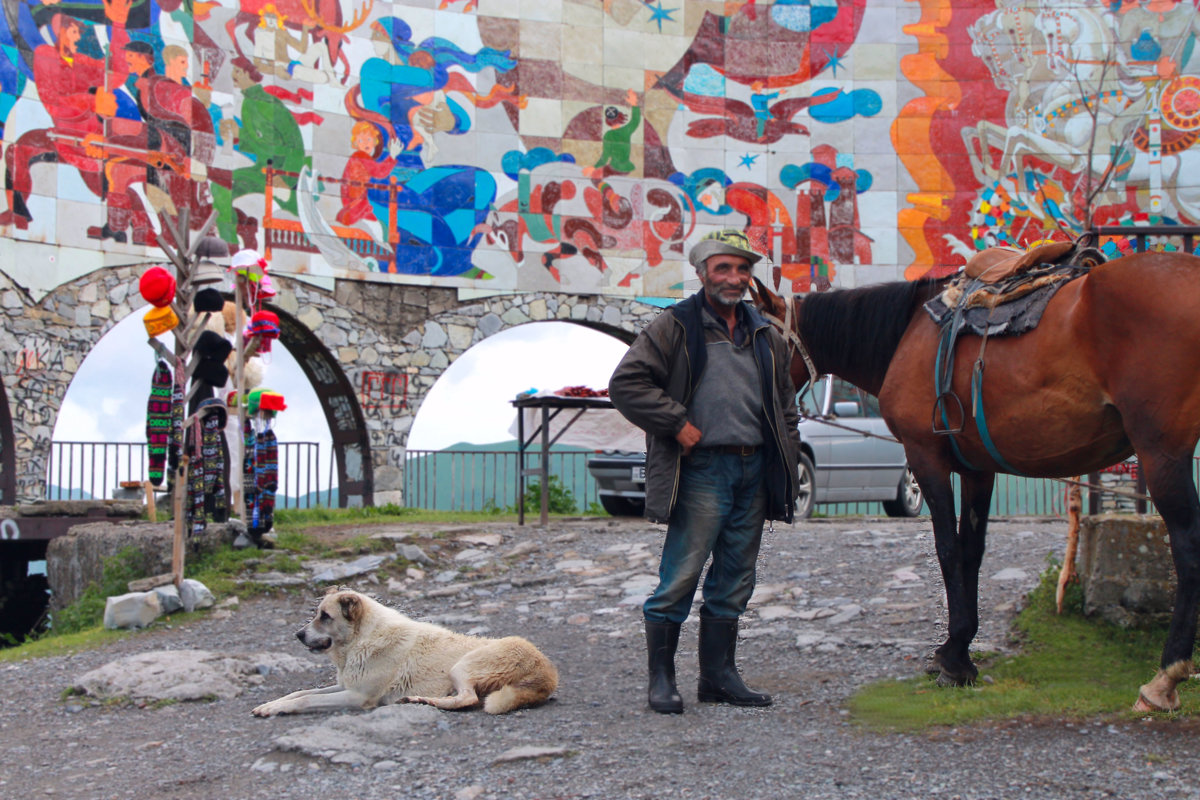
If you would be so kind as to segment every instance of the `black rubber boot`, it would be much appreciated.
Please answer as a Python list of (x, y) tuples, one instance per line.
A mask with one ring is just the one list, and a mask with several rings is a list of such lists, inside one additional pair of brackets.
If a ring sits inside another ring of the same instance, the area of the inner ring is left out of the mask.
[(753, 691), (745, 685), (736, 668), (735, 660), (738, 626), (738, 619), (709, 618), (700, 617), (699, 648), (700, 671), (697, 694), (699, 702), (724, 703), (740, 706), (769, 706), (773, 701), (768, 694)]
[(658, 623), (646, 621), (645, 626), (648, 655), (649, 678), (648, 701), (650, 708), (655, 712), (667, 714), (678, 714), (683, 712), (683, 703), (675, 682), (675, 657), (680, 631), (680, 623)]

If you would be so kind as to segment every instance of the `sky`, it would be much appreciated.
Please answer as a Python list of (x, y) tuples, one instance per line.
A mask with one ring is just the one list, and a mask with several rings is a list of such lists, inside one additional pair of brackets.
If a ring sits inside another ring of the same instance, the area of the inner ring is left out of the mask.
[[(509, 402), (526, 389), (553, 390), (579, 384), (602, 390), (627, 346), (614, 337), (567, 322), (529, 323), (503, 331), (475, 345), (446, 369), (424, 399), (410, 431), (408, 448), (434, 450), (461, 443), (484, 444), (511, 440), (515, 411)], [(118, 323), (87, 356), (68, 389), (53, 434), (54, 442), (73, 441), (144, 442), (146, 406), (155, 360), (154, 352), (147, 344), (141, 314), (135, 313)], [(292, 356), (277, 342), (264, 369), (263, 385), (283, 394), (288, 408), (278, 415), (274, 426), (279, 442), (312, 441), (320, 443), (323, 462), (330, 451), (331, 437), (315, 393)], [(170, 346), (170, 335), (162, 338)]]

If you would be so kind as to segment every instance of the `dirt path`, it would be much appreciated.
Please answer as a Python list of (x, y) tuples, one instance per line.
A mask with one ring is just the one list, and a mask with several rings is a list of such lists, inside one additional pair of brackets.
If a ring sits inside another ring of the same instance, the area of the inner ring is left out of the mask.
[[(912, 675), (941, 635), (940, 591), (927, 522), (872, 519), (817, 520), (766, 534), (755, 601), (743, 624), (739, 661), (749, 684), (774, 694), (775, 706), (755, 710), (695, 704), (696, 620), (684, 624), (678, 676), (687, 709), (681, 717), (656, 716), (645, 708), (645, 660), (639, 602), (653, 583), (662, 529), (636, 520), (587, 519), (538, 526), (391, 526), (375, 530), (421, 548), (432, 561), (410, 577), (393, 569), (344, 580), (415, 617), (486, 635), (522, 634), (539, 645), (561, 669), (561, 689), (548, 705), (496, 718), (476, 712), (448, 713), (406, 706), (367, 712), (258, 720), (248, 713), (256, 704), (291, 691), (332, 682), (328, 660), (304, 652), (292, 635), (309, 614), (320, 587), (253, 598), (183, 627), (164, 623), (96, 651), (0, 666), (7, 695), (0, 707), (0, 798), (498, 798), (951, 798), (1196, 797), (1200, 792), (1200, 767), (1191, 723), (1010, 722), (906, 735), (865, 733), (849, 719), (843, 704), (859, 685), (884, 678)], [(62, 695), (84, 672), (133, 653), (184, 648), (235, 654), (284, 653), (305, 661), (300, 672), (269, 671), (238, 697), (140, 708), (133, 704), (95, 705)], [(1062, 555), (1064, 521), (1018, 518), (994, 522), (982, 574), (980, 648), (1006, 650), (1008, 622), (1052, 555)]]

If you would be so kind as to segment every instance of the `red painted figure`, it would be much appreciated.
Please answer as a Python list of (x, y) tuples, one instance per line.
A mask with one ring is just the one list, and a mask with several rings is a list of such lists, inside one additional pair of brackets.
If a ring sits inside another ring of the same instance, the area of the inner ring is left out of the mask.
[(24, 201), (32, 190), (30, 166), (43, 162), (62, 162), (76, 167), (88, 188), (98, 196), (105, 197), (106, 188), (102, 145), (110, 127), (106, 121), (116, 113), (116, 100), (111, 90), (124, 82), (129, 69), (123, 47), (130, 41), (124, 26), (132, 0), (105, 0), (106, 13), (112, 25), (108, 69), (103, 61), (78, 52), (77, 46), (82, 34), (82, 22), (59, 13), (51, 21), (57, 43), (41, 45), (34, 50), (33, 71), (39, 97), (54, 123), (53, 128), (32, 130), (24, 134), (5, 154), (9, 209), (0, 215), (0, 225), (14, 224), (21, 229), (27, 228), (31, 217)]

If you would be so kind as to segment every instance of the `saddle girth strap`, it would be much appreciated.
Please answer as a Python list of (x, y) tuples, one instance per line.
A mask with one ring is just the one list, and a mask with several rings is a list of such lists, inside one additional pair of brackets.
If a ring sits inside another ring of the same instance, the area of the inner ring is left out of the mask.
[[(961, 433), (964, 414), (962, 404), (952, 388), (952, 381), (954, 370), (954, 352), (960, 327), (958, 323), (964, 311), (966, 298), (978, 285), (979, 281), (972, 281), (955, 308), (952, 318), (943, 324), (935, 361), (935, 390), (936, 394), (933, 431), (947, 436), (954, 458), (969, 471), (981, 471), (964, 456), (955, 437), (956, 433)], [(984, 357), (988, 336), (982, 335), (979, 355), (974, 365), (971, 381), (972, 412), (981, 441), (988, 453), (1004, 472), (1017, 475), (1025, 475), (1005, 460), (992, 439), (987, 425), (982, 396)], [(958, 405), (960, 425), (952, 428), (947, 411), (947, 404), (951, 399)], [(942, 427), (938, 428), (937, 424), (939, 416)]]

